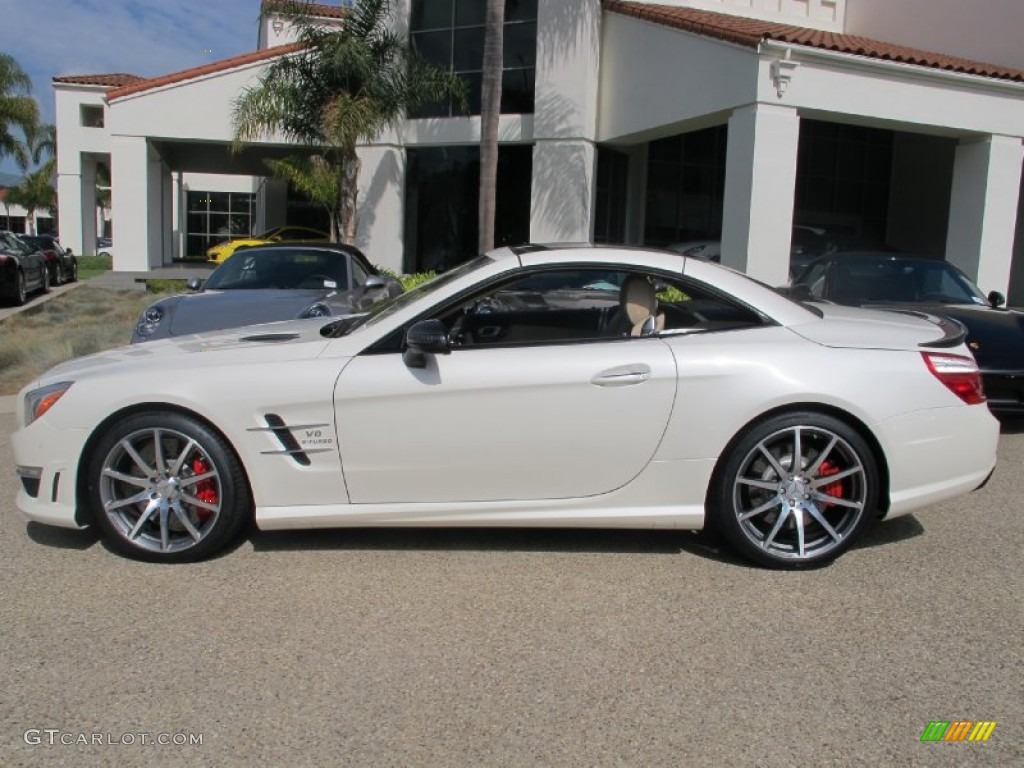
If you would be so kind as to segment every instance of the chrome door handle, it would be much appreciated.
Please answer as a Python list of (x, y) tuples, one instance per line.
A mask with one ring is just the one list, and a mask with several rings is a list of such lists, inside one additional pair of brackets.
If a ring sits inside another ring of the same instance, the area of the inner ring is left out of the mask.
[(599, 386), (624, 386), (642, 383), (650, 377), (651, 368), (644, 364), (629, 364), (604, 370), (595, 375), (591, 380), (592, 384)]

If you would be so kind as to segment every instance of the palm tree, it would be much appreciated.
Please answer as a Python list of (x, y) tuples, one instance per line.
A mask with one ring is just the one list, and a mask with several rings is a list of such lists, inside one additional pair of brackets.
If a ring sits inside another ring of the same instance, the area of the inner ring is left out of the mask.
[(498, 132), (501, 107), (503, 64), (503, 40), (505, 0), (487, 0), (485, 20), (485, 37), (482, 76), (479, 208), (479, 250), (483, 253), (494, 248), (498, 152)]
[[(56, 209), (56, 193), (51, 183), (56, 167), (56, 133), (55, 126), (36, 122), (24, 129), (25, 141), (15, 155), (15, 159), (23, 175), (21, 183), (8, 191), (7, 201), (26, 208), (30, 234), (36, 234), (35, 212), (40, 209)], [(34, 171), (29, 172), (33, 166), (37, 166)]]
[(27, 159), (28, 154), (24, 144), (11, 132), (12, 127), (20, 128), (22, 132), (27, 134), (38, 121), (39, 115), (37, 102), (30, 95), (32, 82), (10, 54), (0, 53), (0, 158), (10, 155), (20, 162)]
[(357, 182), (361, 163), (356, 152), (357, 143), (371, 141), (420, 105), (453, 96), (465, 102), (462, 80), (423, 61), (410, 51), (404, 39), (392, 30), (390, 0), (358, 0), (338, 26), (328, 26), (311, 15), (308, 4), (299, 0), (279, 0), (268, 4), (267, 10), (292, 21), (298, 34), (299, 49), (272, 61), (256, 86), (245, 91), (234, 104), (235, 147), (275, 132), (310, 149), (305, 158), (292, 158), (284, 165), (278, 163), (278, 171), (317, 169), (317, 182), (306, 185), (308, 194), (331, 209), (332, 237), (351, 244), (355, 239), (357, 219)]
[(26, 209), (30, 234), (36, 234), (35, 211), (42, 209), (54, 209), (56, 201), (56, 193), (51, 183), (52, 169), (49, 163), (42, 168), (26, 175), (18, 186), (7, 190), (7, 198), (12, 204), (19, 205)]

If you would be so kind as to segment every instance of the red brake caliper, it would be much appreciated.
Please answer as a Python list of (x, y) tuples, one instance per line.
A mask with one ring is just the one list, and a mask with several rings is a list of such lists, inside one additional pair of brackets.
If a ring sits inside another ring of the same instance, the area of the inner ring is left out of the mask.
[[(210, 504), (217, 504), (218, 500), (218, 495), (216, 483), (211, 477), (196, 484), (195, 498), (203, 502)], [(210, 466), (206, 460), (202, 457), (193, 459), (192, 466), (193, 472), (197, 475), (204, 474), (210, 471)], [(201, 507), (196, 507), (196, 513), (200, 523), (205, 523), (213, 513), (212, 511)]]
[[(821, 493), (838, 498), (842, 498), (843, 494), (843, 483), (841, 479), (819, 488)], [(836, 474), (840, 471), (839, 467), (827, 460), (821, 463), (819, 470), (819, 475), (825, 477)]]

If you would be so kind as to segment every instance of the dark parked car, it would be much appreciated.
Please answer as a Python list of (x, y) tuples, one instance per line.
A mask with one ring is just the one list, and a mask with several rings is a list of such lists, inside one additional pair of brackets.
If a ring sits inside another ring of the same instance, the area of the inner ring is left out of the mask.
[(27, 245), (11, 232), (0, 231), (0, 296), (17, 306), (21, 306), (26, 302), (28, 293), (35, 291), (46, 293), (50, 290), (49, 272), (43, 254), (38, 250)]
[(61, 285), (67, 282), (73, 282), (77, 280), (78, 270), (77, 258), (69, 248), (63, 248), (54, 235), (18, 235), (19, 239), (28, 245), (42, 252), (46, 260), (50, 275), (50, 285)]
[(1004, 308), (1005, 296), (995, 291), (985, 296), (966, 275), (953, 265), (941, 260), (893, 253), (863, 252), (830, 255), (814, 262), (794, 280), (791, 292), (796, 298), (825, 301), (855, 306), (916, 311), (954, 318), (966, 327), (968, 344), (980, 367), (990, 409), (996, 414), (1024, 416), (1024, 313)]
[(140, 317), (132, 336), (132, 343), (282, 320), (352, 314), (364, 311), (377, 301), (400, 294), (403, 288), (396, 279), (381, 274), (356, 247), (339, 244), (298, 243), (256, 246), (239, 250), (214, 270), (206, 281), (194, 279), (188, 283), (192, 293), (164, 298), (147, 308)]
[[(822, 228), (803, 225), (794, 225), (792, 230), (789, 273), (791, 278), (796, 277), (815, 259), (835, 253), (856, 250), (884, 250), (884, 248), (860, 237), (831, 232)], [(696, 240), (669, 244), (667, 249), (687, 256), (717, 263), (721, 262), (721, 242), (717, 240)]]

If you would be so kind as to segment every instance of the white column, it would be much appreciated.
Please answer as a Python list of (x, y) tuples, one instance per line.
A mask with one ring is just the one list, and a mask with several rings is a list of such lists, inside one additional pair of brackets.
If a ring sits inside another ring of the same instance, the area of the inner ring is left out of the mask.
[(1009, 288), (1024, 148), (1021, 137), (991, 135), (979, 140), (961, 142), (956, 152), (946, 248), (946, 259), (958, 266), (974, 279), (984, 292), (995, 290), (1007, 293)]
[(586, 242), (592, 240), (596, 165), (596, 148), (592, 142), (583, 140), (539, 140), (535, 142), (533, 154), (530, 238), (533, 243)]
[(357, 152), (361, 162), (357, 203), (358, 219), (357, 223), (356, 244), (367, 256), (372, 263), (400, 274), (403, 270), (404, 232), (404, 200), (405, 154), (400, 148), (392, 146), (358, 147)]
[(735, 110), (729, 120), (723, 217), (722, 263), (745, 272), (771, 285), (783, 285), (788, 281), (800, 119), (794, 108), (763, 104), (754, 104)]
[(112, 194), (112, 207), (116, 214), (114, 237), (114, 271), (147, 271), (151, 263), (160, 264), (162, 260), (163, 239), (161, 227), (164, 218), (161, 185), (164, 176), (159, 158), (144, 137), (114, 136), (112, 140), (111, 160)]
[(80, 166), (72, 169), (59, 171), (57, 178), (57, 190), (59, 203), (58, 212), (58, 229), (62, 245), (70, 248), (77, 254), (91, 254), (95, 252), (95, 241), (87, 243), (83, 236), (82, 183)]

